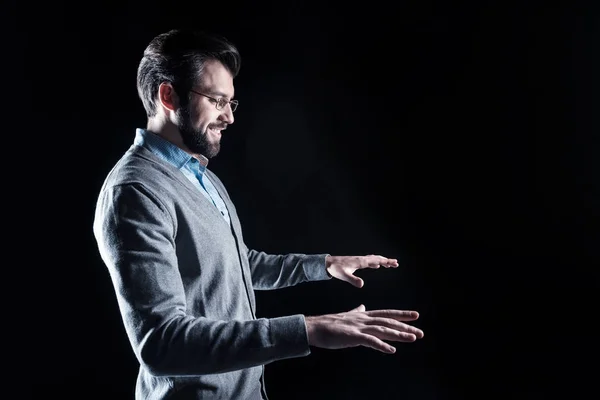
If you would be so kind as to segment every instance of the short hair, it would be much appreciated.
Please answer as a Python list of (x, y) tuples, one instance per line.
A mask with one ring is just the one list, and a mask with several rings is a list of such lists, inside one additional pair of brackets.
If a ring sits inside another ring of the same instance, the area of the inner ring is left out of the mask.
[(174, 29), (154, 37), (145, 49), (137, 71), (137, 90), (148, 117), (154, 116), (157, 111), (156, 101), (159, 85), (164, 82), (170, 83), (183, 100), (182, 94), (187, 93), (195, 85), (202, 73), (205, 63), (210, 60), (219, 60), (235, 78), (238, 74), (242, 63), (239, 52), (235, 45), (222, 36), (200, 31)]

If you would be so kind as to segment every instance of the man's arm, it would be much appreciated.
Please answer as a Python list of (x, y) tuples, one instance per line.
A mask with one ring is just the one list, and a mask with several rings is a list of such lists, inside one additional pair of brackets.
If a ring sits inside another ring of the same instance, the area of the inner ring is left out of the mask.
[(154, 375), (191, 375), (217, 373), (261, 365), (280, 359), (303, 356), (310, 354), (304, 316), (295, 315), (276, 318), (245, 321), (233, 321), (217, 320), (189, 315), (187, 311), (186, 298), (175, 251), (175, 240), (176, 222), (162, 202), (142, 185), (124, 185), (106, 189), (99, 200), (94, 227), (94, 231), (101, 255), (110, 273), (127, 333), (138, 361)]
[(327, 280), (331, 278), (326, 269), (326, 258), (329, 254), (309, 254), (294, 253), (283, 255), (273, 255), (260, 251), (246, 249), (252, 276), (253, 289), (258, 290), (269, 290), (282, 288), (296, 285), (303, 282)]
[[(385, 341), (398, 342), (412, 342), (425, 336), (423, 331), (406, 323), (418, 319), (419, 315), (417, 311), (388, 309), (366, 311), (362, 305), (350, 311), (341, 313), (305, 317), (307, 339), (310, 346), (331, 349), (337, 349), (360, 346), (366, 346), (385, 353), (394, 353), (396, 349)], [(300, 282), (308, 280), (303, 278), (308, 271), (316, 271), (322, 275), (324, 271), (337, 279), (346, 281), (359, 288), (364, 285), (363, 280), (352, 274), (357, 270), (367, 268), (378, 268), (382, 266), (388, 268), (396, 268), (398, 264), (397, 260), (377, 255), (357, 256), (341, 256), (321, 255), (312, 263), (302, 263), (310, 256), (294, 254), (285, 256), (273, 256), (251, 250), (249, 255), (253, 257), (255, 274), (260, 283), (261, 273), (271, 277), (292, 276), (296, 275), (296, 281)]]
[(364, 287), (364, 280), (354, 274), (357, 270), (366, 269), (376, 269), (382, 266), (386, 268), (398, 268), (398, 260), (378, 255), (354, 256), (344, 256), (325, 254), (315, 254), (311, 255), (301, 254), (273, 255), (254, 250), (246, 249), (252, 274), (253, 288), (257, 290), (271, 290), (296, 285), (303, 282), (327, 280), (333, 278), (345, 281), (359, 288)]

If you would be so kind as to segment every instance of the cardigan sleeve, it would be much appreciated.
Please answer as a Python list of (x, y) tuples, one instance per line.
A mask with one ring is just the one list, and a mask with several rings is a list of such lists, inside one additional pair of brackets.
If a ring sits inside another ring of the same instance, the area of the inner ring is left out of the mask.
[(167, 207), (144, 185), (136, 183), (104, 187), (98, 200), (93, 228), (101, 256), (110, 273), (126, 332), (138, 361), (153, 374), (165, 376), (209, 374), (229, 371), (261, 365), (281, 359), (310, 355), (304, 315), (294, 315), (276, 318), (248, 320), (218, 320), (189, 315), (186, 311), (186, 298), (175, 251), (175, 234), (177, 230), (177, 223)]
[(325, 259), (328, 254), (311, 254), (293, 253), (282, 255), (274, 255), (251, 249), (247, 249), (248, 258), (252, 277), (253, 287), (257, 290), (272, 290), (296, 285), (300, 283), (312, 281), (318, 281), (331, 279), (326, 270), (325, 263)]

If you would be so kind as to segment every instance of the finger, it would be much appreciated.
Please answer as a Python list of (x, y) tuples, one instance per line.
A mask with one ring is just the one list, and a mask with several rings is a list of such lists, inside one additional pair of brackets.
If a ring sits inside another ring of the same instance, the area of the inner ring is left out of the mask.
[(366, 267), (369, 268), (379, 268), (381, 264), (382, 265), (386, 263), (387, 258), (383, 257), (383, 256), (371, 254), (372, 255), (365, 256), (366, 263), (367, 263)]
[(363, 333), (366, 333), (376, 337), (382, 340), (390, 341), (405, 342), (413, 342), (417, 340), (417, 336), (413, 333), (408, 332), (394, 329), (383, 326), (371, 326), (363, 330)]
[(354, 277), (350, 279), (350, 283), (354, 286), (358, 288), (362, 288), (364, 285), (364, 280), (358, 277), (354, 276), (351, 277)]
[(378, 310), (373, 310), (368, 312), (369, 316), (374, 317), (390, 318), (399, 321), (411, 321), (419, 319), (419, 314), (417, 311), (407, 310), (383, 309)]
[(417, 338), (421, 339), (424, 335), (422, 330), (418, 328), (390, 318), (386, 318), (376, 317), (364, 322), (368, 326), (380, 327), (384, 327), (395, 331), (402, 332), (413, 335)]
[(357, 307), (349, 311), (350, 312), (365, 312), (366, 308), (366, 307), (362, 304)]
[(392, 268), (398, 267), (399, 263), (398, 263), (397, 259), (388, 258), (384, 257), (381, 257), (380, 264), (381, 265), (387, 268), (393, 267)]
[(397, 267), (398, 263), (397, 259), (393, 259), (385, 257), (378, 255), (368, 255), (370, 256), (366, 256), (369, 268), (378, 268), (381, 266), (388, 268), (391, 267)]
[(386, 343), (380, 339), (374, 336), (366, 334), (359, 334), (357, 338), (359, 341), (359, 345), (367, 347), (380, 351), (384, 353), (391, 354), (395, 353), (396, 349), (395, 347), (390, 345)]
[(341, 279), (345, 281), (358, 288), (362, 288), (364, 286), (364, 282), (361, 278), (351, 274), (345, 274), (347, 275), (343, 275)]
[(385, 267), (388, 268), (395, 268), (399, 266), (397, 259), (387, 259), (387, 261), (381, 264)]

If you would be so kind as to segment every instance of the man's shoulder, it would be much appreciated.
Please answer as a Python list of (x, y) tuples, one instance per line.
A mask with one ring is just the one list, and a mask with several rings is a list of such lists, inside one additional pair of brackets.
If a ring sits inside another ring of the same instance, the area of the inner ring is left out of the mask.
[(140, 146), (132, 145), (117, 161), (108, 173), (105, 180), (104, 187), (130, 184), (161, 185), (164, 179), (173, 174), (173, 167), (159, 158), (149, 151)]

